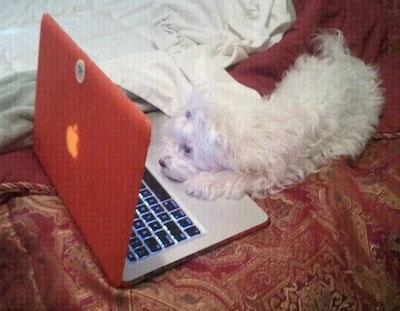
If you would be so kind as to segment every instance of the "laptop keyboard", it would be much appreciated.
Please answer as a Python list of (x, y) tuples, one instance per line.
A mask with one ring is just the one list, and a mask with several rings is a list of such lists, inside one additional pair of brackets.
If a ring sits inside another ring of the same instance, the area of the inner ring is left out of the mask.
[(130, 237), (129, 248), (127, 256), (128, 261), (132, 263), (136, 261), (147, 257), (164, 249), (180, 243), (200, 234), (200, 230), (171, 197), (146, 168), (145, 169), (142, 184), (139, 193), (139, 197), (136, 209), (136, 214)]

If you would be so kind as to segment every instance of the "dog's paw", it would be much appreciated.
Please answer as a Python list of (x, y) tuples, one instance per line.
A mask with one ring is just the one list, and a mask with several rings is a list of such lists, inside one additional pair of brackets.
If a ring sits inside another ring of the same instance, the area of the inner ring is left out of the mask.
[(201, 172), (193, 176), (189, 179), (184, 182), (185, 190), (188, 194), (193, 196), (199, 198), (207, 200), (213, 200), (217, 198), (222, 197), (226, 199), (237, 199), (242, 197), (245, 193), (244, 189), (244, 185), (241, 184), (242, 178), (238, 175), (232, 172), (228, 171), (223, 171), (214, 173), (210, 172)]
[(185, 181), (184, 184), (186, 193), (197, 198), (207, 200), (213, 200), (222, 195), (212, 184), (207, 182), (205, 179), (198, 176), (195, 176), (190, 179)]
[(189, 195), (199, 199), (210, 200), (212, 200), (212, 198), (202, 189), (197, 188), (193, 187), (193, 185), (186, 183), (185, 184), (185, 192)]

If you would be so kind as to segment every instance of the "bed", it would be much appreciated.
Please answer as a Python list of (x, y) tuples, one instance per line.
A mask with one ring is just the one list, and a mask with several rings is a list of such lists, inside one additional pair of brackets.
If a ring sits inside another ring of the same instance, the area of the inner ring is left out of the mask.
[[(128, 289), (112, 288), (34, 155), (30, 138), (33, 107), (26, 104), (34, 88), (34, 74), (25, 72), (34, 69), (34, 51), (27, 48), (26, 41), (19, 42), (19, 51), (7, 49), (14, 43), (1, 44), (0, 68), (2, 76), (1, 96), (14, 99), (0, 114), (9, 127), (0, 126), (1, 155), (0, 160), (0, 309), (35, 310), (329, 310), (400, 310), (400, 88), (400, 0), (292, 0), (295, 18), (290, 20), (291, 13), (275, 28), (282, 32), (278, 37), (256, 47), (223, 59), (225, 71), (220, 85), (240, 83), (246, 96), (262, 96), (272, 91), (284, 72), (299, 54), (309, 49), (309, 36), (320, 28), (338, 28), (342, 30), (353, 54), (372, 64), (379, 65), (386, 100), (377, 131), (360, 157), (353, 160), (345, 158), (336, 159), (300, 184), (256, 202), (271, 215), (268, 227), (204, 254)], [(106, 52), (97, 55), (98, 42), (86, 45), (106, 72), (124, 89), (135, 90), (137, 81), (130, 81), (128, 73), (118, 77), (114, 72), (116, 65), (129, 56), (121, 54), (110, 60)], [(152, 99), (144, 92), (136, 95), (166, 112), (185, 95), (179, 87), (171, 98), (160, 93)], [(85, 1), (88, 11), (80, 13), (66, 5), (61, 9), (80, 22), (92, 16), (92, 1)], [(3, 29), (0, 41), (7, 35), (20, 35), (28, 24), (23, 15), (17, 18), (22, 24)], [(122, 11), (127, 11), (127, 1), (101, 1), (105, 5), (122, 5)], [(149, 1), (144, 1), (134, 9), (148, 9)], [(10, 82), (19, 96), (9, 97)], [(2, 19), (6, 24), (9, 12), (3, 8)], [(136, 23), (145, 23), (142, 17), (135, 16)], [(153, 49), (153, 45), (143, 43), (142, 48)], [(125, 27), (117, 36), (127, 36)], [(198, 73), (189, 82), (197, 83)], [(31, 15), (38, 12), (25, 10), (25, 14)], [(182, 71), (189, 67), (180, 63)], [(29, 22), (38, 16), (29, 16)], [(173, 55), (168, 53), (160, 58)]]

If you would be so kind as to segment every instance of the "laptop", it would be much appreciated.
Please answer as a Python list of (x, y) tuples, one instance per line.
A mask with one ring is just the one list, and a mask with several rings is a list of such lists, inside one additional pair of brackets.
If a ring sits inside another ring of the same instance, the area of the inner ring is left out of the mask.
[(185, 193), (181, 183), (171, 181), (162, 175), (158, 160), (163, 154), (162, 138), (164, 124), (169, 118), (159, 111), (145, 114), (106, 76), (58, 25), (49, 14), (44, 14), (41, 25), (34, 125), (34, 151), (76, 224), (112, 285), (117, 286), (129, 286), (220, 244), (262, 228), (268, 223), (268, 215), (248, 197), (238, 200), (226, 200), (204, 201), (191, 197)]

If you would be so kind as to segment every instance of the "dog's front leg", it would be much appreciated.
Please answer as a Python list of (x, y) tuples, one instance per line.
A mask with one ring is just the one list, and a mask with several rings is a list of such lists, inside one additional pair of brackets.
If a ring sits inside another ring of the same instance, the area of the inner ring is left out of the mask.
[(206, 172), (204, 171), (200, 172), (184, 182), (186, 192), (189, 194), (202, 199), (211, 200), (221, 197), (229, 199), (237, 199), (242, 197), (247, 191), (247, 178), (245, 175), (236, 173), (232, 171), (224, 170), (226, 171), (212, 172)]

